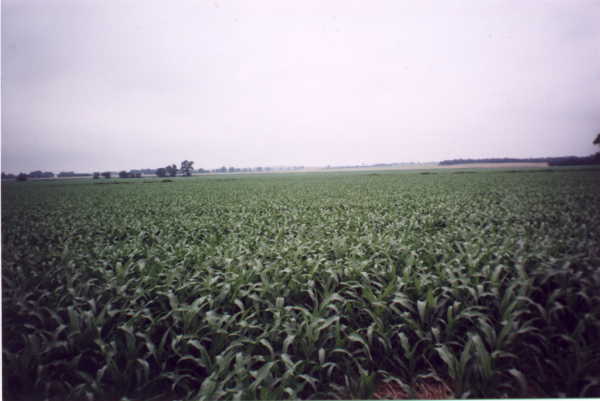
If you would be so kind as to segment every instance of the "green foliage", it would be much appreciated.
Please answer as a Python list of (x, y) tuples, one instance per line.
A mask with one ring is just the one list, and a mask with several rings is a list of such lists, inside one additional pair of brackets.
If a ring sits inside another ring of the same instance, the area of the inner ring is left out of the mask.
[(411, 395), (422, 378), (444, 381), (458, 397), (598, 397), (600, 390), (600, 185), (597, 171), (556, 170), (555, 174), (486, 172), (464, 175), (441, 172), (432, 176), (418, 173), (262, 175), (231, 179), (207, 176), (174, 181), (169, 185), (91, 185), (91, 181), (2, 183), (3, 398), (14, 400), (73, 400), (370, 398), (381, 380), (398, 383)]
[(181, 162), (180, 172), (181, 171), (183, 176), (191, 176), (193, 169), (193, 167), (194, 161), (191, 161), (185, 160)]
[(174, 164), (170, 165), (167, 165), (165, 168), (166, 172), (168, 176), (175, 177), (176, 175), (178, 170), (176, 165)]

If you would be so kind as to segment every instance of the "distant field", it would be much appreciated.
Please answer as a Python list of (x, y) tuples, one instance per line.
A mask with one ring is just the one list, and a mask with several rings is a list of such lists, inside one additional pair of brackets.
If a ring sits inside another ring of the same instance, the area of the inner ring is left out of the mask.
[(538, 168), (549, 167), (548, 163), (544, 162), (540, 163), (526, 162), (521, 163), (470, 163), (458, 164), (446, 166), (437, 166), (440, 168), (450, 168), (448, 169), (457, 168), (490, 168), (494, 169), (499, 168)]
[(440, 388), (450, 397), (515, 397), (600, 396), (600, 169), (510, 170), (478, 170), (380, 171), (200, 176), (163, 182), (159, 179), (70, 180), (2, 183), (2, 264), (3, 398), (9, 400), (162, 400), (364, 398), (393, 394), (414, 398), (428, 388)]
[(299, 171), (359, 171), (382, 170), (411, 170), (434, 169), (451, 169), (458, 168), (485, 169), (508, 168), (535, 168), (548, 167), (548, 163), (533, 163), (525, 162), (523, 163), (469, 163), (441, 166), (435, 163), (427, 164), (422, 164), (406, 165), (387, 167), (368, 167), (346, 168), (333, 168), (329, 169), (323, 168), (311, 167)]

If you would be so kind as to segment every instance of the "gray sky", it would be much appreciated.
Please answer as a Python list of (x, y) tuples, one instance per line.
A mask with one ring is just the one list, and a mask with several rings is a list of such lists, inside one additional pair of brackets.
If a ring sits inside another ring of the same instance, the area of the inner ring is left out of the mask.
[(296, 1), (10, 0), (2, 0), (2, 171), (15, 172), (42, 169), (87, 171), (158, 167), (185, 159), (195, 160), (195, 167), (294, 165), (306, 166), (438, 160), (456, 158), (588, 155), (595, 151), (592, 141), (600, 128), (600, 0), (522, 1), (398, 1), (300, 0)]

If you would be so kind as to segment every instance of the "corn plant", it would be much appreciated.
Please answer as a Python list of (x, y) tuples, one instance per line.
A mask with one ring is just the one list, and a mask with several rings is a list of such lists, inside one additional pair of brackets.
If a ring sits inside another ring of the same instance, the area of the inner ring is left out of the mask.
[(2, 318), (3, 398), (14, 400), (144, 400), (371, 398), (381, 385), (394, 383), (413, 399), (432, 380), (451, 390), (454, 397), (591, 397), (600, 395), (600, 185), (597, 170), (560, 169), (516, 174), (499, 171), (476, 171), (472, 174), (393, 172), (233, 176), (229, 179), (207, 176), (164, 183), (159, 180), (140, 181), (130, 185), (96, 185), (93, 180), (2, 183)]

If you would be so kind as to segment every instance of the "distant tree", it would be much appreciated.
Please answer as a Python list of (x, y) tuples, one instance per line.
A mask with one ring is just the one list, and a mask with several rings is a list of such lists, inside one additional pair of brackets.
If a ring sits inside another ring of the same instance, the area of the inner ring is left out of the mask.
[(185, 160), (181, 162), (181, 167), (180, 169), (183, 175), (186, 176), (191, 176), (192, 170), (193, 172), (193, 167), (194, 161), (191, 161)]
[(167, 169), (165, 168), (158, 168), (156, 171), (156, 175), (159, 177), (166, 177), (167, 175)]
[(106, 179), (110, 179), (111, 177), (111, 172), (110, 172), (106, 171), (108, 172), (103, 172), (101, 173), (102, 177), (104, 177)]
[[(592, 161), (593, 159), (593, 164), (600, 164), (600, 150), (599, 151), (592, 155), (591, 154)], [(593, 142), (594, 145), (596, 145), (600, 148), (600, 133), (598, 133), (594, 141)]]
[(93, 175), (93, 179), (99, 179), (100, 177), (100, 172), (94, 172)]
[(177, 173), (177, 167), (174, 163), (173, 165), (168, 165), (166, 168), (167, 174), (172, 177), (175, 177)]
[(54, 177), (54, 173), (50, 172), (43, 172), (39, 170), (37, 170), (29, 173), (29, 177), (32, 178), (52, 178)]
[(235, 168), (232, 166), (230, 166), (228, 170), (229, 173), (231, 173), (235, 172)]
[(123, 170), (118, 173), (120, 179), (121, 178), (129, 178), (130, 176), (128, 172)]
[(72, 171), (63, 172), (65, 171), (58, 173), (58, 177), (88, 177), (92, 176), (92, 174), (86, 173), (76, 173)]
[(28, 175), (24, 173), (21, 172), (21, 173), (17, 175), (16, 180), (19, 181), (26, 181), (28, 179)]

